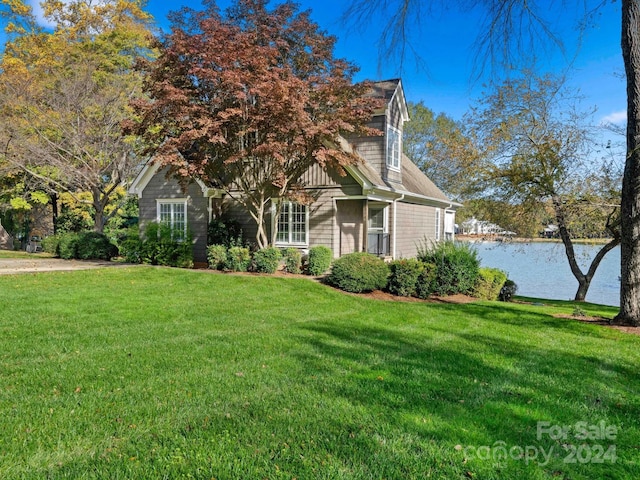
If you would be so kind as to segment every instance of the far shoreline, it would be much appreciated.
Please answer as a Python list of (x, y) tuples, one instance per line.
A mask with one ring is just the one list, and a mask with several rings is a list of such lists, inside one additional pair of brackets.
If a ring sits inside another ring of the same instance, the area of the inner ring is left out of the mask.
[[(473, 243), (482, 242), (509, 243), (555, 243), (562, 244), (562, 240), (558, 238), (545, 238), (537, 237), (533, 238), (521, 237), (514, 237), (495, 234), (480, 234), (476, 235), (456, 234), (455, 237), (456, 241)], [(572, 239), (573, 244), (592, 245), (603, 245), (607, 243), (612, 239), (609, 238), (585, 238), (581, 239)]]

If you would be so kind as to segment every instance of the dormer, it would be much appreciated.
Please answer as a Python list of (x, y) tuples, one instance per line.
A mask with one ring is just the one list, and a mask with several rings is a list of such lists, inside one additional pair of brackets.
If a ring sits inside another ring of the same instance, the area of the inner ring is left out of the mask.
[(384, 99), (383, 106), (375, 112), (369, 126), (382, 131), (382, 136), (353, 138), (349, 139), (361, 156), (391, 188), (396, 188), (402, 185), (402, 142), (404, 122), (409, 120), (408, 110), (402, 85), (400, 78), (372, 83), (372, 90), (369, 95)]

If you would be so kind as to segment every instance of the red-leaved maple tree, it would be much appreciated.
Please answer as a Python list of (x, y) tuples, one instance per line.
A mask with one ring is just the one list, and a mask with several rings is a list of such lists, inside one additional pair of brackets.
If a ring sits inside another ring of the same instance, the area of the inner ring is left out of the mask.
[(198, 177), (210, 185), (224, 190), (244, 206), (258, 226), (256, 239), (260, 248), (274, 242), (276, 231), (268, 238), (265, 215), (272, 198), (310, 201), (298, 179), (313, 164), (343, 172), (345, 167), (358, 161), (357, 156), (340, 148), (341, 135), (370, 135), (378, 133), (365, 126), (380, 101), (366, 95), (369, 86), (365, 83), (353, 85), (352, 78), (357, 69), (351, 63), (333, 56), (335, 38), (326, 34), (310, 18), (308, 12), (299, 12), (295, 3), (287, 2), (268, 10), (268, 0), (239, 0), (222, 14), (212, 1), (202, 13), (187, 8), (173, 15), (172, 31), (160, 41), (158, 60), (142, 64), (147, 74), (146, 92), (150, 99), (134, 103), (139, 116), (134, 129), (145, 137), (155, 161), (168, 168), (171, 174), (183, 180)]

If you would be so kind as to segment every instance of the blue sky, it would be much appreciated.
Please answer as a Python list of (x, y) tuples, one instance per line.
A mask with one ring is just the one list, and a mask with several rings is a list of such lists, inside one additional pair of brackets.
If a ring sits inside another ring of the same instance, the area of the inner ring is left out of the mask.
[[(355, 80), (401, 77), (408, 100), (416, 102), (422, 101), (435, 112), (444, 112), (458, 120), (482, 93), (482, 81), (473, 81), (473, 46), (481, 21), (479, 13), (464, 14), (456, 10), (444, 8), (421, 21), (421, 27), (413, 30), (413, 40), (426, 64), (426, 68), (417, 68), (411, 58), (407, 58), (401, 70), (399, 63), (388, 62), (379, 67), (377, 41), (384, 15), (362, 28), (344, 25), (341, 19), (348, 2), (344, 0), (299, 0), (302, 9), (310, 9), (314, 20), (324, 29), (338, 38), (336, 54), (353, 62), (361, 69)], [(626, 102), (625, 82), (620, 78), (623, 71), (620, 46), (620, 2), (608, 2), (598, 13), (584, 37), (582, 46), (570, 69), (570, 84), (585, 96), (585, 106), (598, 108), (593, 120), (598, 123), (604, 119), (623, 124), (625, 120)], [(575, 26), (567, 12), (563, 12), (562, 1), (549, 18), (555, 19), (551, 26), (558, 36), (565, 40), (568, 53), (575, 52)], [(184, 1), (148, 0), (147, 10), (154, 15), (157, 23), (163, 28), (167, 27), (167, 13), (184, 5), (199, 7), (200, 1)], [(556, 52), (542, 52), (541, 59), (550, 70), (565, 71), (569, 61)], [(219, 0), (218, 4), (223, 8), (229, 5), (230, 0)], [(33, 6), (38, 0), (30, 0)], [(551, 6), (557, 3), (549, 0)]]

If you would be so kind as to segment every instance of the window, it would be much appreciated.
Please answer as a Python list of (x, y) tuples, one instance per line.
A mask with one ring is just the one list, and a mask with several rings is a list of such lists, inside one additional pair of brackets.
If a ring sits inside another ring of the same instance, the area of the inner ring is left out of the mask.
[(172, 238), (175, 240), (182, 240), (186, 238), (187, 219), (186, 214), (186, 200), (178, 200), (173, 199), (169, 200), (157, 200), (158, 210), (158, 222), (170, 226), (172, 233)]
[(441, 211), (438, 207), (435, 210), (435, 240), (437, 241), (441, 240), (440, 239), (441, 222), (440, 215)]
[(383, 233), (386, 232), (386, 209), (384, 205), (373, 205), (369, 204), (368, 210), (369, 214), (368, 223), (368, 230), (372, 232), (379, 232)]
[(281, 204), (281, 208), (277, 223), (277, 230), (276, 243), (282, 245), (308, 245), (308, 225), (307, 206), (291, 202), (286, 201)]
[(399, 130), (391, 126), (387, 126), (386, 139), (386, 163), (389, 168), (399, 170), (400, 168), (401, 144), (401, 136)]

